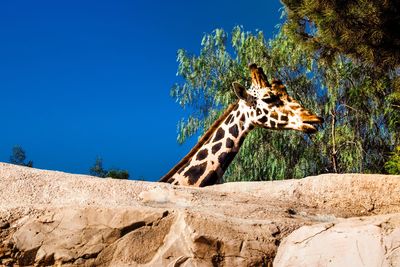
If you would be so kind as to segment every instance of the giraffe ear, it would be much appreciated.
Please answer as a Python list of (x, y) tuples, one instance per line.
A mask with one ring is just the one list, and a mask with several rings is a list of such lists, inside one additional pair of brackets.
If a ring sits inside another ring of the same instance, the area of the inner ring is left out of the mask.
[(249, 98), (249, 94), (247, 92), (246, 88), (242, 86), (242, 85), (237, 82), (233, 82), (233, 87), (234, 91), (238, 98), (243, 100), (247, 102)]

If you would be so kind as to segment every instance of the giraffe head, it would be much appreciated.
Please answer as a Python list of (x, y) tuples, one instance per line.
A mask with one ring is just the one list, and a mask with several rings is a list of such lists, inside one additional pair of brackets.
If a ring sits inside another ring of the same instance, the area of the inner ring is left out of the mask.
[(313, 114), (288, 95), (284, 85), (278, 80), (273, 80), (271, 85), (268, 81), (261, 67), (258, 67), (253, 63), (250, 68), (252, 79), (252, 85), (248, 90), (238, 83), (233, 83), (233, 87), (236, 94), (240, 100), (239, 104), (247, 115), (252, 125), (266, 128), (279, 130), (290, 129), (296, 130), (308, 133), (315, 133), (317, 130), (314, 124), (321, 124), (323, 119)]

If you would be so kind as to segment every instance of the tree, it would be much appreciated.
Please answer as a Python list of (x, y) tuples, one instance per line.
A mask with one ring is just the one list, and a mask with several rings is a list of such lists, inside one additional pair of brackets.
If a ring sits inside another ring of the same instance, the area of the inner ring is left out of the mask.
[(297, 42), (307, 48), (318, 53), (321, 58), (333, 60), (337, 55), (345, 55), (363, 63), (372, 64), (377, 68), (385, 71), (396, 68), (400, 66), (400, 2), (397, 0), (389, 0), (385, 1), (373, 0), (368, 1), (360, 0), (281, 0), (285, 6), (288, 18), (285, 28), (295, 37)]
[(112, 169), (108, 171), (107, 176), (108, 177), (116, 178), (117, 179), (129, 179), (129, 174), (127, 170)]
[(385, 168), (389, 174), (400, 175), (400, 146), (397, 146), (394, 152), (392, 152), (390, 157), (386, 163), (385, 164)]
[(97, 157), (95, 162), (93, 166), (90, 169), (90, 174), (94, 176), (105, 178), (105, 177), (109, 177), (119, 179), (129, 179), (129, 174), (127, 170), (121, 170), (116, 168), (108, 170), (107, 170), (103, 168), (103, 161), (101, 157)]
[[(304, 49), (314, 54), (319, 60), (318, 64), (323, 68), (330, 68), (339, 57), (346, 58), (369, 76), (369, 80), (379, 88), (373, 88), (367, 84), (360, 92), (366, 95), (382, 97), (384, 101), (379, 110), (380, 114), (384, 115), (389, 131), (396, 134), (388, 136), (392, 141), (389, 149), (396, 153), (395, 149), (400, 143), (400, 84), (400, 2), (396, 0), (379, 1), (375, 0), (369, 1), (357, 0), (353, 1), (347, 0), (282, 0), (285, 6), (288, 19), (284, 26), (284, 32)], [(382, 85), (384, 85), (385, 90), (382, 94)]]
[(25, 162), (26, 158), (26, 154), (24, 150), (21, 146), (17, 145), (15, 145), (12, 149), (12, 153), (10, 157), (10, 163), (23, 166), (32, 167), (33, 167), (33, 161), (31, 161), (31, 160), (26, 163)]
[(247, 68), (248, 62), (255, 62), (263, 68), (268, 77), (280, 78), (287, 86), (288, 92), (301, 102), (304, 106), (325, 118), (326, 122), (317, 134), (310, 136), (295, 132), (280, 132), (257, 129), (251, 132), (243, 144), (241, 150), (227, 171), (225, 176), (229, 181), (242, 180), (264, 180), (302, 177), (327, 172), (382, 172), (385, 152), (389, 148), (395, 132), (391, 131), (383, 112), (386, 104), (384, 98), (391, 92), (390, 81), (387, 76), (376, 77), (372, 68), (353, 62), (344, 56), (337, 56), (328, 64), (320, 64), (318, 55), (314, 51), (305, 50), (297, 44), (295, 39), (282, 30), (271, 40), (266, 41), (261, 31), (254, 33), (246, 32), (240, 27), (235, 27), (230, 38), (232, 48), (228, 47), (228, 34), (220, 28), (203, 37), (201, 50), (198, 57), (183, 50), (178, 51), (178, 73), (185, 81), (180, 84), (175, 84), (171, 90), (171, 94), (182, 107), (190, 107), (192, 114), (185, 120), (178, 122), (178, 141), (183, 143), (188, 137), (206, 130), (221, 113), (224, 108), (235, 100), (231, 87), (233, 81), (241, 80), (244, 84), (249, 83)]
[(103, 161), (101, 157), (97, 157), (95, 162), (94, 164), (90, 169), (90, 174), (94, 176), (100, 177), (104, 178), (105, 176), (106, 178), (107, 172), (103, 167)]

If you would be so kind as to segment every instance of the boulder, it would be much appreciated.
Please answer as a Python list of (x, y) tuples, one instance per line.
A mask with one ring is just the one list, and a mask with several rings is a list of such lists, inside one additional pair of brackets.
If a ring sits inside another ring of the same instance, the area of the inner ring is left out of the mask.
[(285, 238), (280, 247), (274, 261), (274, 267), (285, 267), (294, 266), (298, 267), (315, 266), (335, 266), (339, 267), (344, 266), (361, 267), (388, 266), (400, 266), (400, 213), (393, 214), (345, 219), (339, 219), (334, 222), (305, 226), (298, 229)]
[[(400, 176), (350, 174), (340, 175), (327, 174), (298, 180), (263, 182), (246, 182), (230, 183), (202, 188), (183, 187), (160, 183), (102, 178), (36, 169), (0, 163), (0, 264), (6, 266), (54, 265), (73, 266), (271, 266), (278, 252), (275, 265), (288, 263), (287, 259), (297, 259), (297, 250), (290, 237), (306, 229), (302, 236), (312, 236), (321, 229), (332, 229), (348, 221), (349, 237), (356, 238), (357, 229), (364, 229), (362, 225), (352, 223), (381, 216), (396, 216), (400, 211)], [(394, 252), (398, 236), (380, 231), (381, 237), (387, 237), (387, 243), (381, 243), (380, 251), (385, 251), (385, 246), (391, 242)], [(392, 224), (395, 233), (398, 224)]]

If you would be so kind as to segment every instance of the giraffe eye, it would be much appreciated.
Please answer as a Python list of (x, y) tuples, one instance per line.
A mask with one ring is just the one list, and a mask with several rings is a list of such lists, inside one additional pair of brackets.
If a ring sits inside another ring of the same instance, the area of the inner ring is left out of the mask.
[(270, 97), (264, 98), (263, 97), (262, 101), (268, 104), (274, 103), (278, 101), (279, 99), (279, 97), (275, 95), (270, 95)]

